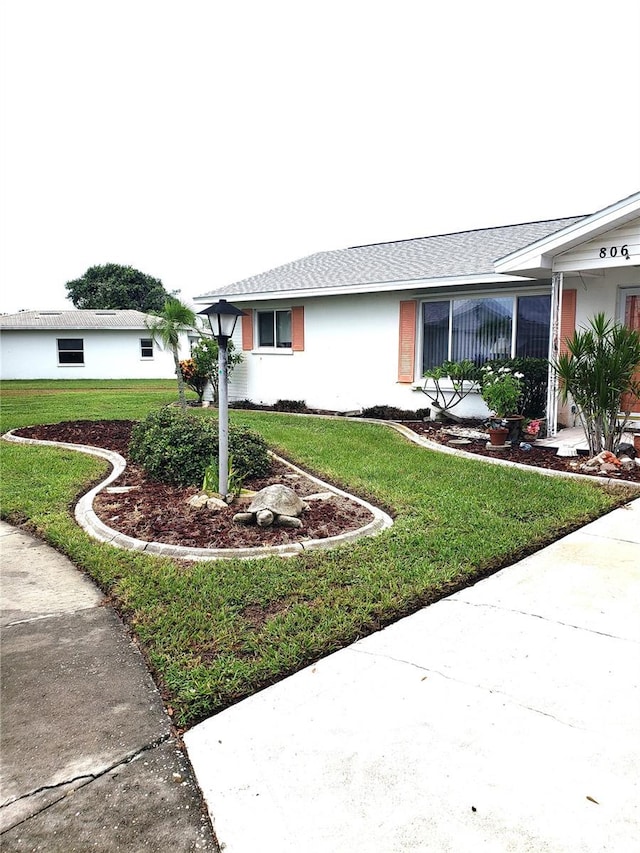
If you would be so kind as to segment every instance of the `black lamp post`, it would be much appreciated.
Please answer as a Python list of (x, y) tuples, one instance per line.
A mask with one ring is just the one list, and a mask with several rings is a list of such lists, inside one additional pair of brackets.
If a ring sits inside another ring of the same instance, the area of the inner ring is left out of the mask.
[(219, 451), (219, 492), (222, 497), (226, 498), (228, 487), (228, 377), (227, 366), (228, 342), (234, 332), (238, 317), (246, 315), (244, 311), (222, 299), (199, 313), (208, 316), (212, 332), (218, 343), (218, 369), (219, 373), (218, 390)]

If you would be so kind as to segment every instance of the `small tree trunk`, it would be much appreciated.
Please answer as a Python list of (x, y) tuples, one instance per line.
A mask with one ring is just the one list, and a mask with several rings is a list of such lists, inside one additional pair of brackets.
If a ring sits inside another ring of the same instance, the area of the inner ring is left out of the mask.
[(172, 349), (175, 365), (178, 389), (178, 396), (181, 409), (186, 413), (187, 406), (184, 383), (180, 366), (179, 354), (178, 353), (178, 349), (175, 345)]

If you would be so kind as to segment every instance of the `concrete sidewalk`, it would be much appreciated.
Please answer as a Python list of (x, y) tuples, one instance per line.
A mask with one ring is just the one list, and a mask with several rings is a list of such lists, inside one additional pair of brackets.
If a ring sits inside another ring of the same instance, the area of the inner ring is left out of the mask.
[(187, 733), (184, 739), (225, 853), (398, 853), (402, 851), (598, 853), (640, 851), (640, 500), (636, 500), (501, 572), (335, 654), (202, 723)]
[(0, 798), (0, 848), (4, 851), (45, 851), (49, 853), (135, 851), (218, 851), (188, 762), (171, 735), (169, 720), (143, 660), (112, 609), (103, 605), (102, 593), (61, 554), (34, 538), (0, 521), (2, 600), (2, 721), (1, 738), (2, 782)]

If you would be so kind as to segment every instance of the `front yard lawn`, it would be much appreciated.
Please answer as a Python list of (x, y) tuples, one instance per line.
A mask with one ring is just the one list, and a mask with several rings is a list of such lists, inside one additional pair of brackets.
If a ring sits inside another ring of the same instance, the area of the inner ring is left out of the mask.
[[(97, 580), (136, 634), (178, 726), (188, 726), (271, 683), (446, 594), (505, 566), (628, 499), (630, 493), (449, 456), (417, 447), (383, 425), (268, 413), (233, 411), (232, 418), (261, 432), (282, 454), (335, 483), (388, 509), (395, 517), (394, 527), (379, 536), (326, 552), (312, 552), (295, 558), (186, 563), (150, 557), (93, 542), (72, 520), (74, 498), (105, 470), (102, 462), (67, 450), (2, 444), (2, 517), (9, 522), (25, 523)], [(175, 398), (171, 383), (146, 389), (138, 383), (104, 387), (98, 382), (68, 390), (15, 382), (2, 384), (3, 432), (16, 426), (88, 418), (141, 418), (150, 408)], [(198, 410), (201, 417), (216, 416), (211, 410)]]

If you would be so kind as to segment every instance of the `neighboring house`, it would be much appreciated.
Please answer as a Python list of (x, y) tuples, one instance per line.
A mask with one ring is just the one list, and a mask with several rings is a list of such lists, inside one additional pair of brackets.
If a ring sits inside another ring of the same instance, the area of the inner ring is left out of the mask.
[[(498, 356), (556, 356), (563, 340), (600, 310), (636, 328), (640, 327), (640, 196), (639, 192), (592, 215), (498, 227), (321, 252), (195, 298), (201, 309), (222, 297), (247, 312), (236, 330), (235, 344), (246, 356), (231, 378), (230, 397), (269, 404), (279, 399), (302, 399), (311, 407), (347, 411), (384, 403), (412, 410), (430, 405), (422, 393), (424, 370), (448, 360), (471, 358), (478, 362)], [(488, 413), (479, 395), (471, 394), (455, 412), (469, 417)], [(552, 380), (548, 411), (551, 433), (556, 429), (557, 393)], [(640, 413), (640, 402), (634, 400), (632, 408)]]
[[(26, 311), (15, 314), (0, 315), (0, 379), (66, 379), (171, 378), (175, 376), (173, 356), (170, 350), (164, 350), (153, 338), (146, 325), (149, 315), (133, 310), (61, 310), (57, 311)], [(190, 355), (190, 336), (184, 335), (180, 347), (181, 359)], [(199, 335), (194, 331), (193, 340)]]

